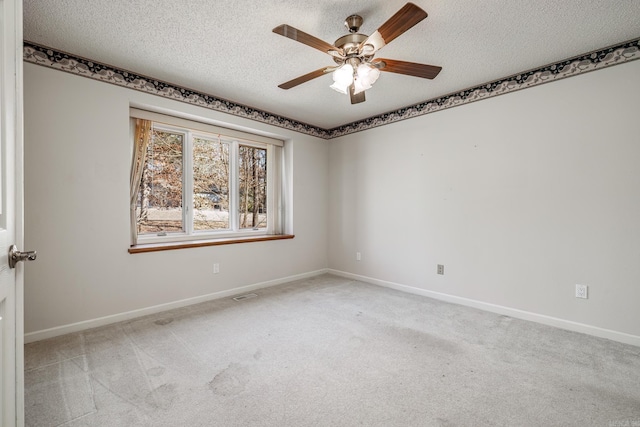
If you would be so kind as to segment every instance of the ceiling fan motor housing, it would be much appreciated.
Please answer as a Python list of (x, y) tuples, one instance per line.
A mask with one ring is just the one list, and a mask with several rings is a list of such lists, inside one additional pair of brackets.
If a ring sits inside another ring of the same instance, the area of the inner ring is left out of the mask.
[[(359, 54), (358, 50), (361, 43), (367, 40), (368, 36), (363, 34), (357, 33), (351, 33), (341, 37), (334, 42), (335, 47), (343, 49), (347, 58), (351, 56), (356, 56)], [(344, 62), (339, 58), (334, 58), (335, 62), (340, 63)]]

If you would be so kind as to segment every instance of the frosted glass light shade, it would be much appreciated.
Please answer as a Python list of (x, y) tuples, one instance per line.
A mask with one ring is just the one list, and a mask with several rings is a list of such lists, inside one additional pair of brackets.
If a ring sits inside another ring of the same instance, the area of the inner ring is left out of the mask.
[(361, 63), (357, 69), (357, 74), (359, 78), (363, 79), (363, 85), (371, 87), (375, 82), (378, 78), (381, 72), (377, 68), (370, 64), (366, 63)]
[(339, 92), (344, 94), (348, 94), (348, 90), (349, 86), (353, 83), (354, 79), (354, 71), (353, 67), (349, 64), (345, 64), (333, 72), (333, 77), (334, 83), (330, 87), (335, 90)]
[(348, 90), (350, 86), (350, 84), (342, 84), (338, 82), (335, 82), (329, 87), (343, 94), (348, 94)]
[(361, 63), (357, 68), (355, 81), (354, 82), (354, 94), (357, 94), (368, 89), (372, 87), (373, 83), (378, 79), (380, 72), (377, 68), (367, 63)]
[(357, 94), (366, 90), (372, 87), (366, 79), (360, 78), (358, 75), (354, 81), (354, 94)]

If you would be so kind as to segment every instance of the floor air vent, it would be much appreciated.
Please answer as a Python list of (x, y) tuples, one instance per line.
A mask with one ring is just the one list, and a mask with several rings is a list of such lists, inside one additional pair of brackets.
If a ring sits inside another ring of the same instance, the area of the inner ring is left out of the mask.
[(241, 301), (243, 300), (257, 297), (258, 295), (254, 293), (249, 293), (251, 294), (247, 294), (239, 296), (233, 298), (233, 300), (237, 301)]

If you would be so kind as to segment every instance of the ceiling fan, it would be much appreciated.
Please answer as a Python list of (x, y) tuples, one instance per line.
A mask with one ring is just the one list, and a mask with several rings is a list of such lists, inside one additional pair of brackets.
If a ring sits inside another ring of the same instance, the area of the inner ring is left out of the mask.
[(277, 86), (283, 89), (289, 89), (321, 76), (332, 72), (334, 82), (331, 87), (339, 92), (350, 95), (351, 105), (365, 101), (364, 91), (370, 88), (377, 79), (381, 71), (397, 73), (429, 79), (436, 78), (442, 67), (390, 59), (374, 58), (377, 51), (427, 17), (427, 12), (412, 3), (408, 3), (369, 36), (357, 33), (364, 19), (360, 16), (355, 14), (348, 17), (344, 23), (350, 33), (337, 39), (333, 45), (295, 28), (285, 24), (279, 26), (273, 29), (275, 33), (299, 42), (326, 53), (332, 56), (337, 65), (322, 68), (296, 78)]

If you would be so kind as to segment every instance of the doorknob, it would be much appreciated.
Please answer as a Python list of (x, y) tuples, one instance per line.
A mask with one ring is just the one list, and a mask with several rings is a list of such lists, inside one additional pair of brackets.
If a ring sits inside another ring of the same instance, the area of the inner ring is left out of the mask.
[(22, 252), (18, 251), (16, 245), (12, 245), (9, 250), (8, 258), (9, 268), (15, 268), (16, 264), (21, 261), (32, 261), (36, 260), (36, 255), (37, 257), (36, 251), (30, 251)]

